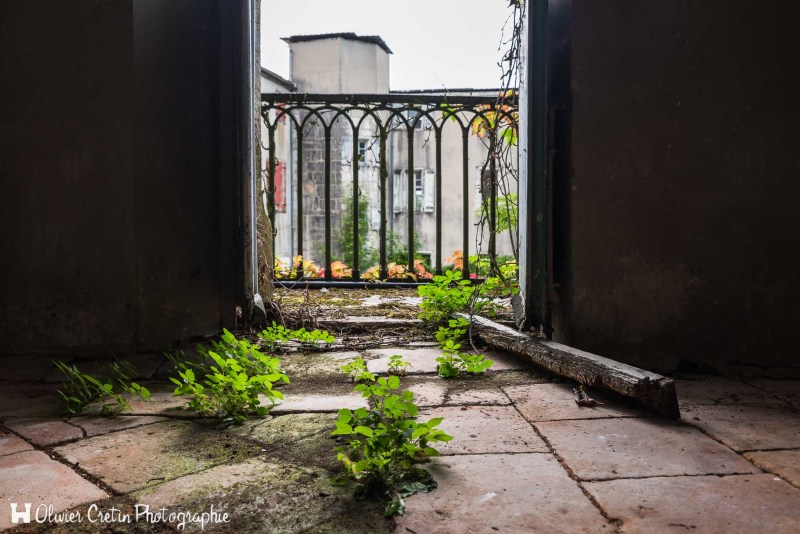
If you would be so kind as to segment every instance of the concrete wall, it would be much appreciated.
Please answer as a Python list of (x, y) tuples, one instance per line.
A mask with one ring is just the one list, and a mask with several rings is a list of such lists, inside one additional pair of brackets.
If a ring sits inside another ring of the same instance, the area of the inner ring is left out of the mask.
[(372, 43), (335, 38), (290, 43), (292, 81), (296, 83), (298, 92), (331, 93), (387, 93), (389, 89), (389, 57), (385, 50)]
[(794, 331), (800, 319), (800, 283), (796, 251), (800, 238), (800, 223), (796, 206), (800, 193), (800, 158), (797, 151), (800, 84), (794, 72), (800, 62), (800, 40), (796, 30), (793, 3), (720, 2), (707, 0), (641, 1), (600, 0), (572, 3), (573, 96), (570, 272), (572, 289), (559, 295), (568, 310), (559, 334), (577, 346), (657, 369), (670, 369), (683, 359), (715, 365), (737, 361), (799, 363)]
[(123, 353), (144, 348), (162, 348), (170, 343), (231, 324), (240, 280), (237, 217), (235, 114), (232, 107), (235, 72), (220, 73), (220, 64), (236, 64), (229, 39), (235, 39), (239, 17), (227, 2), (221, 10), (215, 0), (191, 0), (21, 1), (3, 2), (0, 26), (0, 169), (2, 187), (0, 213), (5, 255), (0, 274), (0, 352)]

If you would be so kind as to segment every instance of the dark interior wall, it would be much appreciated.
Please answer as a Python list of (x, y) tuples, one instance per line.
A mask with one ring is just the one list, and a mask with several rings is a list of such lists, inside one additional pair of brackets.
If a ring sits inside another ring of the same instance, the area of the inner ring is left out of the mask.
[(236, 61), (232, 61), (240, 20), (235, 2), (211, 0), (39, 0), (35, 2), (16, 0), (0, 5), (0, 175), (2, 179), (0, 222), (6, 259), (0, 268), (0, 352), (125, 352), (153, 348), (230, 325), (242, 297), (236, 274), (241, 263), (233, 244), (241, 244), (236, 203), (239, 159), (235, 131)]
[(737, 361), (798, 363), (794, 331), (800, 319), (800, 281), (797, 256), (800, 228), (796, 204), (800, 196), (800, 155), (797, 150), (800, 86), (795, 71), (800, 61), (800, 42), (793, 3), (785, 1), (764, 4), (742, 1), (723, 2), (710, 0), (648, 1), (597, 0), (572, 3), (573, 87), (571, 237), (571, 305), (561, 335), (577, 346), (657, 369), (671, 369), (682, 359), (714, 365)]
[(221, 279), (219, 173), (219, 32), (216, 0), (135, 0), (133, 11), (134, 45), (134, 169), (136, 180), (134, 200), (136, 239), (136, 274), (139, 293), (136, 297), (137, 327), (141, 343), (151, 345), (170, 338), (179, 339), (218, 328), (220, 319), (220, 285)]
[(0, 228), (4, 253), (0, 282), (0, 345), (10, 350), (67, 348), (105, 344), (114, 349), (132, 345), (135, 301), (134, 272), (132, 113), (133, 78), (131, 2), (64, 2), (53, 0), (32, 2), (20, 1), (3, 2), (0, 8), (0, 184)]

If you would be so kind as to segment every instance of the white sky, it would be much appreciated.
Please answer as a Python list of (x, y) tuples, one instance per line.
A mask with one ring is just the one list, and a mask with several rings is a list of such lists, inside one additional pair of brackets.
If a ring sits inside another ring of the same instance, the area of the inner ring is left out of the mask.
[(394, 53), (390, 57), (390, 84), (392, 90), (456, 88), (466, 87), (491, 88), (500, 86), (499, 47), (503, 25), (510, 13), (507, 0), (262, 0), (261, 31), (262, 65), (284, 77), (289, 78), (289, 47), (280, 38), (292, 35), (352, 32), (362, 35), (380, 35)]

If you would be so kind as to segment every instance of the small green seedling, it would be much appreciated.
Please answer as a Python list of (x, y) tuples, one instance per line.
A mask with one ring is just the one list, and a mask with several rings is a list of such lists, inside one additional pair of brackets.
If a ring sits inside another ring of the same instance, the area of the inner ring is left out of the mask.
[(335, 340), (334, 336), (330, 335), (327, 331), (315, 329), (316, 330), (309, 331), (304, 328), (292, 332), (291, 337), (299, 342), (304, 349), (317, 350), (322, 350), (330, 346)]
[(261, 339), (263, 348), (268, 352), (275, 352), (281, 350), (282, 346), (292, 337), (293, 332), (281, 325), (279, 325), (273, 321), (271, 326), (258, 333), (258, 337)]
[(437, 375), (443, 378), (455, 378), (459, 376), (459, 369), (458, 364), (454, 355), (446, 353), (440, 357), (436, 358), (437, 364)]
[(359, 358), (349, 363), (340, 367), (341, 371), (349, 375), (354, 382), (373, 382), (377, 379), (374, 374), (367, 371), (366, 364), (363, 358)]
[(125, 394), (138, 396), (145, 400), (150, 400), (150, 393), (148, 389), (130, 380), (130, 376), (135, 375), (135, 370), (126, 362), (116, 362), (106, 365), (97, 376), (83, 373), (74, 365), (68, 365), (59, 361), (53, 361), (54, 365), (65, 376), (58, 393), (64, 404), (66, 412), (72, 415), (81, 413), (90, 403), (99, 402), (101, 415), (115, 417), (131, 409)]
[(437, 363), (437, 374), (443, 378), (456, 378), (459, 374), (458, 354), (462, 344), (453, 341), (452, 339), (448, 339), (441, 344), (444, 354), (436, 359)]
[(404, 375), (406, 372), (406, 368), (410, 367), (412, 366), (410, 362), (404, 360), (402, 355), (397, 354), (390, 356), (388, 364), (388, 370), (390, 374), (399, 375)]

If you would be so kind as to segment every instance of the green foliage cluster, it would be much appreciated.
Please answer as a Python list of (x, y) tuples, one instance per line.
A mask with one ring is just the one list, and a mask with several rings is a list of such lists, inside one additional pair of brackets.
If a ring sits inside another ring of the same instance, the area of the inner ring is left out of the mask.
[(373, 382), (376, 380), (376, 376), (367, 370), (366, 363), (363, 358), (359, 358), (339, 368), (344, 372), (349, 375), (354, 382)]
[(481, 374), (492, 366), (494, 362), (479, 354), (461, 353), (461, 341), (465, 337), (470, 325), (469, 321), (461, 316), (455, 319), (450, 319), (447, 326), (440, 326), (436, 334), (436, 338), (444, 352), (442, 356), (437, 359), (437, 374), (444, 378), (456, 378), (462, 370), (468, 374), (475, 375)]
[[(507, 281), (518, 280), (518, 264), (513, 256), (498, 255), (496, 258), (496, 264), (500, 272), (501, 277)], [(470, 255), (469, 260), (470, 270), (480, 276), (484, 276), (489, 274), (492, 269), (491, 259), (486, 253), (479, 255)], [(518, 287), (512, 287), (512, 293), (518, 292)]]
[[(342, 197), (339, 227), (333, 230), (333, 243), (338, 243), (341, 256), (334, 255), (331, 261), (340, 260), (350, 266), (354, 266), (353, 247), (353, 233), (354, 225), (352, 192), (346, 192)], [(369, 198), (365, 195), (359, 193), (358, 202), (359, 240), (359, 267), (362, 273), (369, 267), (379, 263), (379, 251), (369, 245), (368, 237), (369, 227)], [(387, 263), (408, 264), (408, 258), (407, 239), (396, 232), (388, 231), (386, 239)], [(316, 248), (317, 257), (324, 258), (324, 243), (317, 243)], [(422, 250), (422, 245), (416, 232), (414, 238), (414, 251)], [(419, 255), (415, 255), (417, 259), (426, 259)], [(430, 271), (430, 266), (426, 264), (426, 269)]]
[(451, 317), (454, 312), (462, 312), (470, 310), (477, 314), (484, 313), (493, 317), (496, 313), (496, 307), (492, 298), (498, 294), (503, 285), (499, 278), (489, 278), (479, 285), (473, 285), (470, 280), (463, 280), (461, 271), (454, 270), (434, 277), (433, 282), (418, 286), (418, 295), (422, 297), (420, 318), (437, 323), (443, 323)]
[(299, 342), (302, 348), (308, 350), (320, 350), (328, 347), (336, 340), (328, 331), (315, 329), (309, 330), (302, 328), (295, 330), (290, 330), (281, 325), (278, 325), (273, 321), (272, 325), (258, 333), (258, 336), (264, 349), (270, 352), (277, 352), (283, 350), (287, 342), (293, 340)]
[(470, 324), (468, 320), (462, 317), (458, 317), (455, 319), (448, 319), (448, 326), (440, 326), (435, 336), (440, 345), (443, 346), (447, 340), (451, 340), (454, 342), (458, 342), (462, 340), (468, 331)]
[[(512, 229), (516, 230), (518, 218), (518, 195), (515, 193), (510, 193), (506, 195), (501, 195), (497, 197), (496, 208), (497, 217), (496, 222), (496, 230), (498, 234)], [(477, 218), (486, 218), (488, 221), (489, 202), (482, 202), (482, 206), (476, 210), (475, 214)]]
[(69, 365), (59, 361), (52, 361), (57, 369), (65, 376), (58, 393), (63, 402), (66, 412), (73, 415), (81, 413), (86, 406), (98, 401), (101, 408), (101, 415), (115, 417), (125, 411), (131, 410), (124, 394), (131, 394), (149, 400), (151, 395), (148, 389), (132, 381), (130, 377), (135, 374), (135, 370), (126, 362), (116, 362), (106, 365), (100, 373), (96, 376), (81, 372), (75, 365)]
[(328, 331), (315, 329), (313, 330), (306, 330), (305, 327), (292, 332), (292, 337), (298, 341), (305, 349), (320, 350), (330, 346), (335, 340), (334, 336), (330, 335)]
[(463, 371), (471, 375), (475, 375), (482, 374), (495, 363), (491, 360), (486, 358), (482, 355), (478, 354), (460, 353), (461, 344), (453, 341), (452, 339), (447, 339), (442, 345), (443, 355), (437, 358), (437, 373), (440, 377), (447, 378), (455, 378)]
[(293, 335), (292, 331), (273, 321), (271, 326), (268, 327), (257, 334), (262, 343), (263, 348), (268, 352), (273, 353), (283, 349), (283, 344), (292, 339)]
[(426, 422), (419, 422), (414, 419), (419, 412), (411, 391), (396, 392), (400, 386), (400, 380), (396, 375), (388, 378), (380, 377), (375, 382), (358, 384), (355, 389), (369, 401), (370, 408), (346, 409), (339, 410), (334, 436), (341, 436), (347, 440), (343, 446), (337, 447), (337, 457), (345, 468), (345, 472), (333, 480), (339, 483), (354, 483), (356, 498), (376, 497), (389, 501), (385, 511), (387, 516), (402, 514), (405, 507), (404, 498), (417, 493), (430, 491), (436, 488), (436, 483), (428, 472), (415, 466), (426, 458), (440, 454), (430, 444), (449, 441), (453, 438), (438, 428), (443, 418), (433, 418)]
[(225, 424), (240, 424), (250, 415), (265, 416), (269, 411), (270, 407), (260, 405), (259, 395), (264, 395), (274, 404), (275, 399), (283, 399), (283, 394), (272, 387), (278, 382), (289, 383), (289, 378), (281, 371), (279, 359), (264, 354), (247, 340), (237, 338), (226, 328), (220, 340), (212, 342), (210, 348), (199, 345), (198, 350), (202, 358), (198, 363), (186, 360), (179, 361), (173, 357), (179, 377), (169, 377), (177, 386), (173, 394), (191, 396), (188, 407), (200, 414), (221, 418)]

